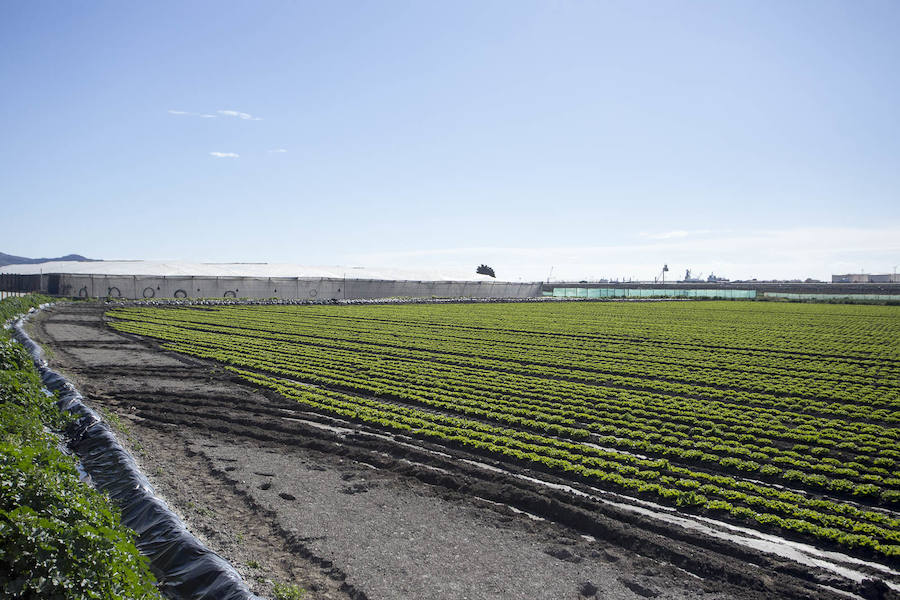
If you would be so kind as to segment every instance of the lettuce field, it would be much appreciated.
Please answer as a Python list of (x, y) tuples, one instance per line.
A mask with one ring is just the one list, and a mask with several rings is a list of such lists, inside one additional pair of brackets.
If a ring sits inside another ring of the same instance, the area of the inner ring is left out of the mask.
[(304, 409), (563, 478), (575, 485), (599, 489), (893, 564), (900, 564), (900, 307), (746, 302), (560, 303), (315, 306), (243, 305), (237, 306), (122, 307), (107, 312), (116, 330), (156, 339), (168, 350), (221, 363), (237, 377), (299, 403)]

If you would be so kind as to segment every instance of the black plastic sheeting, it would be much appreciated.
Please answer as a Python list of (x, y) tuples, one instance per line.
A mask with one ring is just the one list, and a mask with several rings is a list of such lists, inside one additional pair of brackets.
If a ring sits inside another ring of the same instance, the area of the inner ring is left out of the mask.
[(90, 476), (94, 487), (107, 493), (121, 511), (123, 524), (137, 532), (136, 546), (150, 561), (150, 565), (160, 584), (160, 590), (170, 598), (188, 600), (214, 599), (231, 600), (261, 600), (250, 592), (241, 577), (229, 563), (207, 548), (188, 531), (181, 520), (157, 497), (150, 483), (139, 470), (133, 458), (118, 442), (109, 427), (96, 412), (84, 404), (82, 396), (66, 378), (48, 367), (42, 350), (24, 331), (22, 317), (13, 326), (14, 336), (30, 353), (46, 387), (59, 394), (58, 407), (80, 417), (66, 432), (69, 448), (79, 457), (82, 467)]

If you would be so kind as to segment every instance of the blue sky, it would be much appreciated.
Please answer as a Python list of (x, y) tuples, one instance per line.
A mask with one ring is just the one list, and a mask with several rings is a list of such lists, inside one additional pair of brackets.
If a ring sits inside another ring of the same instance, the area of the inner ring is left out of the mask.
[(48, 257), (73, 252), (101, 258), (255, 261), (407, 267), (465, 267), (488, 261), (503, 278), (573, 277), (652, 277), (662, 266), (737, 277), (826, 277), (837, 271), (888, 272), (900, 263), (900, 28), (899, 2), (489, 2), (88, 2), (17, 2), (4, 4), (0, 33), (0, 198), (3, 215), (18, 226), (6, 228), (0, 252)]

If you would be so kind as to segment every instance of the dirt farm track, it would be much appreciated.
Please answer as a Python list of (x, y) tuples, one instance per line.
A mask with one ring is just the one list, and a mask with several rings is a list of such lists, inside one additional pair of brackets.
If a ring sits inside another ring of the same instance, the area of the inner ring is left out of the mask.
[(485, 464), (484, 458), (327, 417), (301, 409), (296, 403), (240, 381), (211, 362), (189, 358), (160, 348), (155, 342), (113, 331), (104, 323), (104, 304), (70, 303), (47, 308), (29, 322), (29, 333), (46, 349), (50, 363), (77, 384), (89, 404), (107, 417), (157, 490), (199, 538), (234, 565), (257, 595), (271, 595), (272, 582), (296, 582), (308, 591), (306, 598), (440, 599), (718, 599), (896, 597), (892, 592), (866, 584), (853, 587), (836, 575), (710, 537), (523, 478), (528, 470), (509, 465)]

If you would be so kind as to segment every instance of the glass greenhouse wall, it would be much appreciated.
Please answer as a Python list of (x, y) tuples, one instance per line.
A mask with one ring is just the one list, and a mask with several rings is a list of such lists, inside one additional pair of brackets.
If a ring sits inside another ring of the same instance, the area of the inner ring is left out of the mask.
[[(693, 298), (716, 299), (754, 299), (758, 297), (756, 290), (722, 289), (680, 289), (676, 288), (658, 289), (611, 288), (556, 287), (551, 291), (544, 291), (542, 296), (561, 298), (587, 298), (591, 299), (614, 298)], [(828, 294), (769, 292), (761, 292), (760, 297), (794, 300), (826, 301), (833, 300), (868, 301), (900, 301), (900, 295), (878, 294)]]
[(900, 295), (880, 294), (823, 294), (801, 293), (769, 292), (763, 292), (763, 297), (782, 298), (792, 300), (852, 300), (875, 301), (900, 301)]
[(643, 289), (621, 288), (591, 288), (569, 287), (557, 287), (550, 291), (544, 291), (542, 295), (550, 297), (581, 298), (649, 298), (659, 297), (682, 298), (708, 298), (731, 299), (751, 299), (756, 298), (756, 290), (710, 289)]

